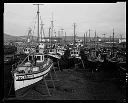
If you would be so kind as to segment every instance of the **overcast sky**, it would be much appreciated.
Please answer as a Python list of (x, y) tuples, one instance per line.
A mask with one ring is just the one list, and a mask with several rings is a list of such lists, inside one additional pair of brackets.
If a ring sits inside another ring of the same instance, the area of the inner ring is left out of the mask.
[[(44, 5), (40, 5), (40, 15), (43, 21), (45, 34), (48, 35), (48, 29), (51, 25), (52, 15), (53, 12), (54, 26), (54, 28), (57, 33), (56, 36), (58, 33), (58, 29), (59, 31), (62, 27), (63, 28), (67, 35), (73, 35), (73, 23), (76, 23), (76, 30), (77, 36), (83, 36), (85, 32), (91, 29), (91, 36), (94, 36), (94, 31), (96, 30), (98, 36), (103, 36), (102, 34), (106, 33), (106, 37), (112, 35), (113, 29), (114, 27), (115, 35), (115, 36), (119, 37), (120, 33), (124, 37), (126, 37), (126, 3), (124, 2), (120, 2), (118, 3), (99, 3), (101, 4), (95, 3), (85, 3), (79, 4), (81, 3), (71, 4), (63, 4), (65, 3), (56, 4), (44, 3)], [(14, 3), (16, 4), (10, 3), (12, 4), (5, 3), (4, 6), (4, 33), (6, 33), (12, 35), (20, 36), (23, 35), (27, 35), (29, 28), (34, 28), (34, 27), (35, 22), (37, 26), (37, 6), (36, 6), (31, 3), (18, 3), (20, 4)], [(34, 30), (35, 34), (33, 35), (36, 35), (36, 29)]]

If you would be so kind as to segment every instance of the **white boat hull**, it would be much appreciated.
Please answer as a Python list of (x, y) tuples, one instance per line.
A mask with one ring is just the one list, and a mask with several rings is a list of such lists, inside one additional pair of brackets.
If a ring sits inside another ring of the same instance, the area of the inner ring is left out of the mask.
[[(29, 86), (34, 84), (38, 82), (44, 78), (48, 73), (53, 65), (52, 63), (46, 70), (36, 74), (28, 74), (29, 78), (27, 79), (28, 78), (24, 76), (20, 76), (18, 77), (17, 73), (14, 73), (14, 88), (16, 92), (27, 87), (29, 87)], [(20, 78), (22, 79), (17, 79)]]

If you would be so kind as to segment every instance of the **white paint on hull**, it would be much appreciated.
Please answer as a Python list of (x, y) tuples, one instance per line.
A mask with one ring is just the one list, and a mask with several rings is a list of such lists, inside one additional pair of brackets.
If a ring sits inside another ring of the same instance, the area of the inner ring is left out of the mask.
[[(14, 73), (14, 87), (15, 91), (28, 86), (33, 84), (41, 80), (42, 78), (43, 80), (43, 76), (40, 75), (42, 75), (47, 76), (43, 74), (45, 74), (48, 73), (53, 65), (52, 63), (51, 66), (46, 70), (42, 72), (35, 74), (33, 74), (33, 77), (37, 77), (38, 78), (26, 80), (16, 81), (18, 78), (16, 75), (18, 74), (16, 73)], [(40, 76), (42, 77), (39, 77)]]

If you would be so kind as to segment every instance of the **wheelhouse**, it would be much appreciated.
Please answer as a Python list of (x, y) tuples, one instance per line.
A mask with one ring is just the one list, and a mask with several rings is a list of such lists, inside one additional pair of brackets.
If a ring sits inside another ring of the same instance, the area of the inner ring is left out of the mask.
[(33, 55), (28, 56), (28, 61), (32, 61), (32, 60), (36, 59), (36, 62), (39, 63), (44, 61), (44, 55), (43, 55), (39, 53), (33, 56)]

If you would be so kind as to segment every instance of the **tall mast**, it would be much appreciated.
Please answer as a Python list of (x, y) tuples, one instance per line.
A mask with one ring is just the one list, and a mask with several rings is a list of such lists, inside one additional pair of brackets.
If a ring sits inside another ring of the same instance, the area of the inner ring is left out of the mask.
[(41, 20), (41, 32), (40, 30), (41, 38), (41, 42), (42, 40), (42, 34), (43, 24)]
[(61, 36), (63, 36), (63, 31), (64, 29), (62, 27), (61, 32)]
[(97, 50), (98, 48), (98, 42), (99, 44), (98, 38), (98, 34), (97, 37)]
[(114, 27), (113, 29), (113, 57), (114, 55)]
[(85, 44), (85, 32), (84, 34), (84, 46)]
[(52, 12), (52, 16), (51, 27), (51, 43), (52, 45), (52, 41), (53, 31), (53, 14)]
[[(96, 29), (95, 32), (94, 43), (96, 43)], [(95, 50), (96, 48), (96, 44), (94, 44), (95, 46)]]
[(101, 34), (104, 35), (104, 43), (105, 41), (105, 35), (107, 34)]
[(87, 31), (86, 33), (86, 45), (87, 43)]
[(58, 30), (58, 41), (60, 44), (60, 30)]
[(51, 28), (49, 26), (49, 36), (50, 48), (51, 46), (51, 35), (50, 34)]
[(75, 32), (76, 24), (74, 22), (74, 47), (75, 45)]
[(90, 36), (90, 28), (89, 31), (89, 43), (91, 41)]
[(122, 35), (120, 33), (120, 37), (122, 43)]
[(38, 7), (37, 16), (38, 14), (38, 25), (37, 23), (38, 27), (37, 32), (38, 33), (37, 42), (39, 45), (39, 12), (40, 14), (39, 9), (39, 5), (44, 5), (42, 4), (34, 4), (32, 5), (37, 5)]
[(66, 31), (65, 33), (65, 46), (66, 44)]

